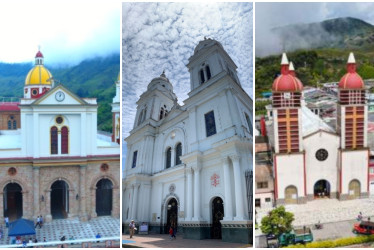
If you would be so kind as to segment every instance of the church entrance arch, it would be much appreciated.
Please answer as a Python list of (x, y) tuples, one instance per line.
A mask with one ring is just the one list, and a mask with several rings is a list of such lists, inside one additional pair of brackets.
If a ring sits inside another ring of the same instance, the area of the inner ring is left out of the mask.
[(96, 185), (96, 210), (97, 216), (102, 216), (111, 215), (112, 209), (113, 195), (113, 183), (108, 179), (101, 179)]
[(314, 198), (330, 198), (330, 192), (331, 188), (330, 183), (326, 180), (320, 180), (316, 182), (314, 186)]
[(171, 226), (175, 232), (177, 232), (178, 222), (178, 203), (176, 199), (175, 198), (171, 198), (167, 204), (166, 221), (166, 223), (164, 231), (165, 233), (169, 233), (169, 230)]
[(19, 184), (15, 183), (8, 183), (4, 188), (3, 202), (4, 212), (4, 217), (9, 217), (9, 220), (12, 221), (21, 218), (23, 215), (23, 205), (22, 188)]
[(57, 180), (52, 184), (51, 189), (51, 214), (53, 219), (63, 219), (68, 217), (69, 209), (69, 187), (67, 183), (65, 181), (61, 180)]
[(221, 222), (219, 222), (223, 219), (224, 215), (224, 207), (223, 200), (219, 197), (217, 197), (213, 199), (212, 204), (212, 219), (211, 238), (214, 239), (222, 239), (222, 233)]
[(285, 203), (288, 204), (297, 204), (297, 198), (298, 200), (297, 192), (297, 188), (294, 186), (288, 186), (285, 190)]
[(349, 189), (348, 198), (351, 199), (355, 199), (360, 198), (360, 182), (357, 180), (352, 180), (349, 184)]

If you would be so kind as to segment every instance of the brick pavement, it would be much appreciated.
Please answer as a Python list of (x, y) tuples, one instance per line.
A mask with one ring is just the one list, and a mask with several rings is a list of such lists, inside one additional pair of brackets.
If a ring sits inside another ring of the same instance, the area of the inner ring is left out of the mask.
[[(38, 241), (42, 241), (45, 236), (47, 241), (52, 241), (59, 240), (61, 236), (65, 235), (68, 240), (70, 236), (74, 236), (75, 239), (94, 238), (98, 232), (102, 237), (119, 236), (120, 234), (120, 222), (119, 218), (115, 218), (108, 216), (103, 216), (95, 218), (85, 222), (78, 221), (80, 220), (76, 218), (68, 219), (58, 219), (51, 222), (44, 223), (44, 225), (41, 229), (37, 228), (36, 231), (36, 237)], [(8, 235), (8, 231), (6, 228), (4, 231), (4, 236), (0, 241), (0, 246), (6, 244), (10, 244), (10, 238), (6, 235)], [(26, 236), (28, 240), (29, 236)], [(31, 236), (33, 238), (35, 236)]]
[(240, 243), (234, 243), (222, 242), (221, 240), (217, 240), (209, 239), (199, 240), (183, 239), (183, 236), (179, 233), (176, 240), (170, 240), (169, 235), (165, 234), (152, 234), (148, 235), (136, 235), (130, 240), (129, 235), (123, 235), (121, 239), (128, 241), (136, 241), (133, 243), (126, 243), (122, 246), (127, 247), (131, 247), (154, 248), (230, 248), (249, 247), (253, 246)]

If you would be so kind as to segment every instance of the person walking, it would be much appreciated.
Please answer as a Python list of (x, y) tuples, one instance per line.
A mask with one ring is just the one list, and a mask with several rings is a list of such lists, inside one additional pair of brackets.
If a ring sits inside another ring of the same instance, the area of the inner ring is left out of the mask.
[(41, 214), (40, 217), (40, 229), (42, 227), (44, 222), (43, 223), (43, 218)]
[(35, 225), (35, 229), (38, 225), (40, 230), (41, 227), (40, 222), (40, 218), (38, 215), (37, 220)]
[(131, 220), (130, 225), (129, 223), (130, 238), (132, 238), (134, 234), (135, 229), (136, 231), (135, 224), (134, 220)]
[(171, 240), (175, 237), (173, 228), (171, 226), (169, 230), (170, 240)]
[(7, 229), (9, 226), (9, 219), (7, 215), (4, 219), (6, 226)]

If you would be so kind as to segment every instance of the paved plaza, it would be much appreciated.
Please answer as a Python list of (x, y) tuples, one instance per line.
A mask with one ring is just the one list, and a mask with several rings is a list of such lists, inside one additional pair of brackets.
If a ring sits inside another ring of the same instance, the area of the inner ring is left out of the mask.
[[(293, 213), (295, 219), (293, 223), (293, 227), (298, 227), (309, 226), (313, 229), (313, 225), (320, 221), (323, 225), (323, 229), (319, 230), (312, 229), (313, 235), (315, 240), (324, 240), (356, 236), (352, 232), (353, 224), (357, 223), (356, 219), (359, 212), (362, 212), (364, 219), (371, 217), (374, 221), (374, 197), (369, 198), (344, 201), (340, 201), (336, 199), (320, 199), (309, 202), (305, 204), (295, 205), (285, 205), (286, 210)], [(271, 208), (263, 209), (256, 208), (257, 213), (256, 218), (257, 223), (260, 223), (262, 218), (267, 215)], [(262, 234), (260, 230), (256, 230), (256, 235)]]
[(234, 243), (222, 242), (221, 240), (209, 239), (199, 240), (183, 239), (183, 234), (178, 234), (176, 240), (170, 240), (169, 235), (167, 234), (152, 234), (148, 235), (135, 235), (131, 240), (129, 235), (123, 235), (122, 239), (123, 241), (123, 246), (129, 248), (133, 247), (150, 248), (227, 248), (252, 247), (252, 245), (245, 244), (241, 243)]
[[(76, 239), (83, 239), (94, 238), (98, 232), (103, 237), (114, 237), (120, 235), (120, 222), (119, 218), (114, 218), (110, 216), (102, 216), (100, 217), (94, 218), (86, 222), (80, 222), (78, 218), (68, 219), (60, 219), (52, 220), (52, 222), (44, 223), (44, 225), (41, 229), (37, 228), (36, 231), (36, 237), (40, 243), (43, 239), (45, 236), (47, 241), (56, 241), (60, 239), (65, 234), (67, 241), (72, 235)], [(8, 235), (8, 231), (6, 228), (4, 231), (4, 235), (0, 241), (0, 245), (10, 244), (10, 238), (6, 235)], [(26, 236), (27, 240), (29, 236)], [(31, 236), (33, 239), (35, 236)], [(3, 225), (3, 229), (5, 228)]]
[[(313, 225), (319, 221), (324, 224), (325, 223), (337, 222), (344, 221), (354, 220), (361, 211), (365, 218), (372, 216), (374, 220), (374, 197), (373, 197), (362, 199), (350, 200), (344, 201), (340, 201), (336, 199), (319, 199), (308, 202), (306, 204), (292, 205), (285, 205), (286, 210), (293, 213), (295, 218), (293, 225), (297, 227), (307, 225)], [(260, 224), (262, 218), (267, 215), (267, 214), (272, 208), (261, 209), (256, 208), (257, 213), (256, 217), (256, 221)]]

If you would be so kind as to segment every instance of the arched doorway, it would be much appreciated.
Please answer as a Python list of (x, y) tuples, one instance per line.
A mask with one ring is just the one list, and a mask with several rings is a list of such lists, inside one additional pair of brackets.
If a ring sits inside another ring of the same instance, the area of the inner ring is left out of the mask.
[(178, 223), (178, 203), (176, 199), (174, 198), (173, 198), (169, 200), (167, 207), (167, 213), (166, 215), (167, 221), (164, 232), (166, 233), (170, 233), (169, 232), (170, 227), (172, 227), (174, 231), (177, 231)]
[(349, 184), (349, 191), (348, 198), (351, 199), (355, 199), (360, 198), (360, 182), (357, 180), (352, 180)]
[(330, 198), (330, 183), (328, 181), (324, 180), (320, 180), (316, 182), (314, 186), (314, 197), (317, 198)]
[(23, 205), (22, 188), (19, 184), (15, 183), (8, 183), (4, 188), (3, 201), (4, 213), (4, 217), (8, 216), (9, 220), (12, 221), (21, 218), (23, 215)]
[(112, 209), (112, 198), (113, 186), (112, 182), (108, 179), (101, 179), (96, 185), (96, 210), (97, 216), (102, 216), (111, 215)]
[(224, 207), (222, 199), (219, 197), (217, 197), (213, 199), (212, 204), (212, 222), (211, 235), (212, 239), (222, 239), (222, 232), (220, 220), (222, 220), (224, 216)]
[(297, 204), (297, 198), (298, 200), (297, 192), (297, 188), (294, 186), (288, 186), (285, 190), (285, 203), (288, 204)]
[(69, 187), (67, 183), (66, 182), (62, 180), (58, 180), (53, 183), (51, 187), (51, 214), (53, 219), (63, 219), (68, 217), (69, 209)]

